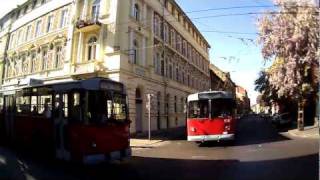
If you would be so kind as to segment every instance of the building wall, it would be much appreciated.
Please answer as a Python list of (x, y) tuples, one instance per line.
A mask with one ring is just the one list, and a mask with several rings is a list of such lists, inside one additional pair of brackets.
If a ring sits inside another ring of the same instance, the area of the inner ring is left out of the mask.
[(32, 78), (42, 79), (48, 81), (68, 78), (69, 74), (69, 68), (70, 58), (67, 56), (70, 55), (71, 35), (69, 31), (72, 27), (71, 21), (73, 5), (70, 0), (65, 1), (58, 0), (45, 2), (42, 6), (40, 1), (33, 7), (32, 3), (28, 2), (19, 9), (14, 10), (10, 15), (12, 22), (8, 34), (9, 38), (5, 62), (4, 74), (3, 89), (12, 89), (14, 86), (19, 85), (27, 79)]
[[(46, 83), (50, 81), (63, 81), (73, 79), (84, 79), (97, 76), (105, 77), (122, 82), (126, 85), (129, 103), (130, 117), (132, 121), (131, 132), (148, 130), (148, 112), (146, 108), (147, 99), (146, 95), (150, 93), (154, 95), (152, 99), (151, 120), (153, 130), (185, 125), (185, 100), (188, 94), (210, 89), (209, 62), (209, 45), (190, 20), (174, 1), (144, 0), (102, 0), (98, 1), (86, 0), (71, 1), (55, 0), (48, 0), (43, 6), (40, 1), (32, 9), (32, 0), (12, 12), (11, 16), (13, 20), (10, 36), (7, 59), (5, 63), (5, 72), (3, 89), (9, 89), (21, 84), (24, 79), (32, 78), (43, 79)], [(55, 63), (58, 47), (62, 49), (62, 61)], [(141, 118), (137, 118), (137, 107), (141, 102)], [(52, 28), (47, 32), (49, 22), (52, 22)], [(39, 35), (35, 35), (38, 28), (42, 30)], [(24, 13), (24, 6), (29, 8)], [(66, 17), (62, 14), (67, 10)], [(17, 16), (17, 11), (23, 12)], [(44, 68), (44, 64), (48, 64), (47, 68)], [(94, 12), (99, 12), (98, 16)], [(37, 23), (41, 20), (41, 24)]]

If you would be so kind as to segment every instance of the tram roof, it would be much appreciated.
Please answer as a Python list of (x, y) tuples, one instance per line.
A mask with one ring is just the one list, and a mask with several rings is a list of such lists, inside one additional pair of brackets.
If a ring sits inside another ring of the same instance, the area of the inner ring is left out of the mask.
[(230, 92), (226, 91), (203, 91), (205, 92), (200, 92), (192, 94), (191, 93), (188, 97), (188, 101), (192, 101), (208, 99), (234, 99), (234, 95)]
[(22, 89), (35, 88), (46, 88), (46, 87), (50, 88), (54, 91), (59, 92), (65, 92), (76, 89), (93, 90), (102, 90), (119, 91), (123, 92), (124, 90), (124, 86), (122, 83), (105, 78), (101, 78), (97, 77), (96, 78), (92, 78), (84, 80), (77, 80), (62, 82), (54, 83), (31, 85), (16, 88), (15, 91)]

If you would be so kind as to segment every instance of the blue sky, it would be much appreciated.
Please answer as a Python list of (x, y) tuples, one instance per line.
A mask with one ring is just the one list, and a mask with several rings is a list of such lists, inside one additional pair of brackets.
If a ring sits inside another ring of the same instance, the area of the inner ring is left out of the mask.
[[(271, 10), (275, 7), (269, 7), (273, 6), (272, 1), (268, 0), (186, 0), (176, 0), (185, 12), (207, 9), (218, 8), (241, 6), (269, 6), (267, 7), (241, 8), (237, 9), (220, 10), (191, 13), (187, 13), (187, 14), (209, 42), (212, 47), (210, 53), (211, 62), (224, 71), (230, 72), (232, 80), (237, 84), (247, 89), (249, 96), (251, 99), (251, 104), (255, 104), (255, 100), (258, 93), (254, 91), (254, 81), (257, 77), (259, 71), (264, 68), (270, 65), (270, 62), (265, 63), (261, 55), (260, 47), (257, 43), (257, 28), (256, 24), (258, 15), (231, 16), (197, 19), (195, 17), (204, 17), (225, 14), (229, 14), (255, 12), (261, 12), (265, 10)], [(241, 34), (205, 32), (211, 30), (229, 32), (239, 32), (250, 33), (248, 34)]]

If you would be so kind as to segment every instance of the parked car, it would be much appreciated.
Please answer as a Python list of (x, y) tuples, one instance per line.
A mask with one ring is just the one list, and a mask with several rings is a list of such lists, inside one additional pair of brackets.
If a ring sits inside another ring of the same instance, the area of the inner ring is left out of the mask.
[(275, 114), (272, 118), (271, 120), (273, 124), (277, 125), (278, 126), (282, 126), (290, 124), (292, 122), (289, 113), (283, 113), (281, 114)]

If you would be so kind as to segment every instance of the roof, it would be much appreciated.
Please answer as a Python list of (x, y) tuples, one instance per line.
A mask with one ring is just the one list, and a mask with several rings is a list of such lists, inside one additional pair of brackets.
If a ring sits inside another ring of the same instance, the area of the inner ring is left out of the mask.
[(103, 90), (118, 91), (116, 92), (121, 91), (125, 93), (124, 85), (122, 83), (105, 78), (101, 78), (95, 77), (97, 78), (92, 78), (84, 80), (79, 80), (69, 81), (57, 83), (43, 84), (29, 85), (21, 87), (17, 87), (14, 91), (18, 91), (22, 90), (24, 92), (29, 93), (31, 92), (33, 88), (48, 88), (56, 92), (68, 92), (75, 89), (96, 90)]
[(213, 64), (210, 64), (209, 67), (209, 69), (213, 71), (223, 82), (229, 81), (231, 83), (235, 86), (236, 86), (234, 82), (232, 80), (230, 76), (230, 73), (229, 72), (225, 72), (223, 71)]
[(174, 4), (183, 14), (183, 15), (187, 20), (188, 21), (189, 21), (198, 33), (205, 42), (208, 47), (208, 48), (212, 48), (211, 47), (209, 43), (199, 30), (190, 19), (183, 10), (180, 6), (175, 0), (171, 0), (170, 2)]
[(188, 101), (192, 101), (204, 99), (234, 99), (234, 95), (230, 92), (226, 91), (203, 91), (205, 92), (201, 92), (189, 95), (188, 97)]

